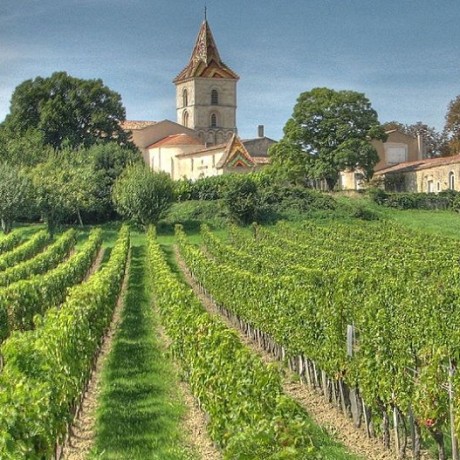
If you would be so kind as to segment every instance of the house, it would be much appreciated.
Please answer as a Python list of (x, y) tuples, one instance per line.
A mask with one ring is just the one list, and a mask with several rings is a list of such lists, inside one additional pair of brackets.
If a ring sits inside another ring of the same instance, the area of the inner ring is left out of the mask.
[(259, 126), (257, 138), (242, 140), (237, 135), (236, 117), (237, 105), (237, 83), (240, 77), (222, 61), (206, 18), (200, 28), (189, 62), (173, 81), (176, 87), (176, 122), (165, 120), (159, 122), (147, 121), (125, 121), (123, 127), (132, 133), (132, 140), (142, 153), (145, 162), (155, 171), (163, 171), (169, 173), (174, 180), (185, 178), (194, 180), (199, 178), (235, 172), (248, 172), (256, 170), (269, 163), (268, 150), (275, 141), (264, 136), (263, 126)]
[(455, 156), (435, 158), (404, 162), (384, 168), (376, 172), (374, 176), (378, 179), (382, 180), (385, 186), (388, 191), (401, 191), (414, 192), (437, 193), (441, 191), (450, 190), (460, 191), (460, 155)]
[[(424, 153), (424, 146), (421, 136), (415, 137), (395, 129), (386, 131), (387, 139), (385, 142), (378, 140), (372, 140), (371, 143), (376, 150), (379, 158), (378, 162), (374, 168), (374, 174), (381, 170), (388, 168), (401, 163), (417, 161), (422, 160)], [(364, 175), (359, 169), (354, 171), (345, 171), (341, 173), (340, 180), (341, 189), (346, 190), (357, 190), (363, 187)]]

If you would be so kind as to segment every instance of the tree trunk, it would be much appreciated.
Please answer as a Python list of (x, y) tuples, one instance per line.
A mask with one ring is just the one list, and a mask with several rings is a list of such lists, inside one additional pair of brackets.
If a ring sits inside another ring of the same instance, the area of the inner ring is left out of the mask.
[(435, 441), (436, 444), (438, 449), (438, 460), (446, 460), (446, 454), (444, 444), (444, 436), (441, 430), (431, 428), (429, 431), (431, 435)]
[(80, 209), (77, 209), (77, 216), (80, 227), (83, 227), (83, 222), (81, 216)]

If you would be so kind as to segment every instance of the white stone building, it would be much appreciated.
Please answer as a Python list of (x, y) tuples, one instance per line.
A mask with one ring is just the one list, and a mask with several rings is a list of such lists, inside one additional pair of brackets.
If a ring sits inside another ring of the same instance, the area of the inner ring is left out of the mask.
[(268, 149), (275, 141), (264, 136), (263, 127), (259, 126), (257, 139), (241, 140), (237, 135), (236, 115), (237, 107), (237, 89), (238, 75), (222, 61), (207, 20), (203, 20), (189, 62), (173, 81), (176, 86), (176, 104), (177, 122), (166, 120), (160, 122), (142, 121), (125, 121), (122, 127), (132, 132), (132, 140), (142, 152), (145, 161), (154, 171), (166, 171), (175, 180), (183, 178), (194, 179), (234, 172), (249, 172), (257, 169), (268, 163)]

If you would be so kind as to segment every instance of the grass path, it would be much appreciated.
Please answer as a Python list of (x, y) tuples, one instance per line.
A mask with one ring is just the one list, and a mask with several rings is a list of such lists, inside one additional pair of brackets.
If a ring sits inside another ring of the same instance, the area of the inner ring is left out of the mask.
[(94, 448), (90, 458), (115, 459), (131, 459), (185, 460), (197, 458), (187, 444), (181, 427), (185, 409), (178, 388), (177, 379), (171, 361), (165, 350), (158, 332), (158, 321), (152, 308), (145, 269), (145, 238), (138, 238), (133, 248), (126, 301), (120, 325), (102, 375), (102, 387), (97, 414)]

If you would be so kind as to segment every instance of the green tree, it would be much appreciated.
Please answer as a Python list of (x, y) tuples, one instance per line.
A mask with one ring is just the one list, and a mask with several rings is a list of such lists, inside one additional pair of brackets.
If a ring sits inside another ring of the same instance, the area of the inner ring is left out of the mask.
[(121, 96), (104, 85), (101, 79), (86, 80), (73, 77), (64, 72), (57, 72), (46, 78), (38, 77), (33, 80), (27, 80), (17, 86), (12, 96), (10, 111), (5, 120), (4, 124), (19, 137), (31, 129), (36, 129), (43, 133), (43, 142), (55, 149), (60, 149), (66, 146), (73, 148), (88, 147), (98, 142), (114, 141), (121, 145), (130, 145), (129, 136), (120, 126), (120, 122), (125, 120), (125, 110), (121, 101)]
[(4, 163), (0, 163), (0, 220), (2, 231), (7, 234), (11, 230), (13, 222), (18, 218), (24, 216), (31, 207), (32, 195), (31, 183), (27, 176), (17, 167)]
[(448, 109), (446, 115), (445, 132), (448, 137), (449, 152), (452, 155), (460, 153), (460, 95), (459, 95), (449, 103)]
[(423, 141), (423, 152), (425, 158), (432, 158), (438, 156), (442, 156), (446, 154), (447, 146), (447, 140), (445, 132), (440, 133), (433, 127), (431, 127), (420, 121), (413, 124), (403, 124), (396, 121), (384, 123), (384, 127), (387, 131), (389, 130), (396, 129), (401, 132), (416, 137), (420, 135)]
[(144, 163), (128, 166), (123, 173), (116, 181), (113, 188), (113, 199), (117, 212), (126, 219), (130, 220), (136, 224), (146, 228), (151, 224), (156, 224), (171, 206), (174, 199), (174, 183), (168, 174), (162, 172), (158, 173), (152, 172)]
[(262, 202), (256, 182), (249, 175), (235, 175), (228, 183), (223, 194), (223, 199), (231, 217), (239, 223), (246, 224), (256, 221), (258, 221), (262, 213)]
[(97, 212), (98, 220), (106, 220), (114, 217), (115, 211), (112, 199), (112, 189), (116, 180), (128, 165), (143, 163), (142, 155), (139, 151), (128, 147), (118, 145), (114, 141), (109, 143), (97, 144), (91, 147), (84, 153), (85, 161), (91, 165), (97, 177), (97, 181), (98, 187), (96, 192), (98, 201)]
[(46, 161), (39, 164), (31, 170), (31, 175), (35, 193), (37, 210), (52, 233), (56, 226), (73, 218), (83, 226), (82, 213), (97, 210), (101, 205), (98, 200), (98, 193), (99, 187), (98, 178), (91, 164), (85, 163), (84, 158), (71, 150), (51, 154)]
[[(287, 147), (276, 149), (272, 152), (273, 162), (280, 168), (288, 168), (293, 159), (303, 177), (325, 180), (329, 189), (333, 189), (338, 180), (340, 171), (347, 169), (362, 169), (367, 176), (371, 177), (375, 165), (378, 161), (377, 151), (369, 144), (372, 139), (386, 140), (385, 132), (378, 120), (377, 114), (364, 94), (352, 91), (337, 91), (326, 88), (316, 88), (300, 95), (294, 108), (293, 114), (284, 127), (284, 136), (282, 141)], [(285, 151), (289, 152), (289, 160), (285, 166), (282, 155)]]

